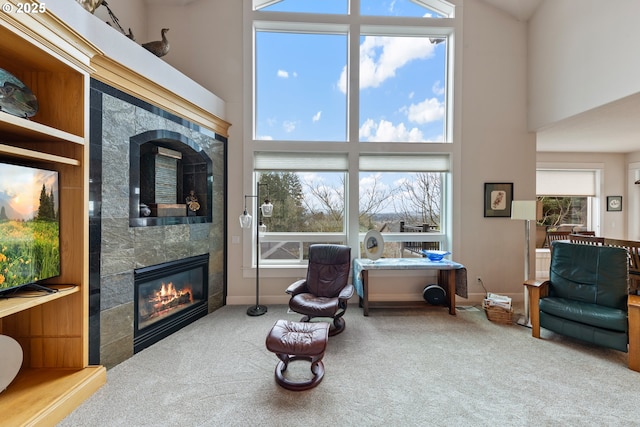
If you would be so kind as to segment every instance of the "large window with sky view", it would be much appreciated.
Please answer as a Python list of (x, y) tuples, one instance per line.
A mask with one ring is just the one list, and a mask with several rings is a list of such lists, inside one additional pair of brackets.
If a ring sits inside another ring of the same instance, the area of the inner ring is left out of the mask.
[(253, 70), (252, 139), (244, 143), (254, 160), (254, 178), (275, 206), (273, 218), (265, 219), (267, 231), (261, 239), (261, 260), (267, 263), (292, 264), (304, 262), (308, 245), (319, 242), (345, 243), (356, 249), (367, 230), (376, 229), (385, 235), (385, 257), (418, 256), (405, 248), (404, 242), (427, 242), (445, 249), (449, 241), (447, 221), (451, 131), (450, 78), (452, 74), (449, 47), (453, 31), (454, 8), (448, 3), (438, 0), (268, 0), (253, 0), (251, 36), (253, 43)]

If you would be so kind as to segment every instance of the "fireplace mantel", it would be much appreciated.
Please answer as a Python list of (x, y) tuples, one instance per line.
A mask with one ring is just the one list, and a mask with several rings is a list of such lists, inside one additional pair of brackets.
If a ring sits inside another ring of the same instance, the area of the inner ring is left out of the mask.
[(165, 62), (82, 8), (76, 1), (47, 3), (47, 14), (54, 18), (42, 20), (43, 24), (61, 34), (74, 45), (82, 47), (91, 59), (89, 64), (82, 64), (90, 70), (91, 77), (176, 115), (209, 129), (227, 138), (230, 125), (225, 119), (226, 106), (224, 101)]

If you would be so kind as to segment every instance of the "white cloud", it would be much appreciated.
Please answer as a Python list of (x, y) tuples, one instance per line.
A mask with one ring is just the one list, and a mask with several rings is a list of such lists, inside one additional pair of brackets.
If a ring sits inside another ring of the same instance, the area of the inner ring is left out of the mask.
[(277, 72), (277, 76), (281, 78), (287, 79), (289, 77), (289, 73), (287, 71), (283, 70), (278, 70)]
[[(425, 59), (431, 57), (434, 51), (434, 45), (425, 37), (394, 37), (366, 36), (360, 47), (360, 89), (371, 87), (377, 87), (386, 80), (395, 76), (396, 71), (411, 61), (417, 59)], [(342, 71), (337, 84), (339, 89), (346, 94), (346, 65)]]
[(360, 140), (365, 140), (371, 142), (421, 142), (425, 141), (422, 131), (416, 128), (407, 129), (405, 125), (401, 123), (396, 126), (392, 123), (385, 120), (380, 120), (377, 124), (371, 119), (367, 119), (360, 128), (359, 131)]
[(443, 87), (441, 80), (440, 82), (439, 80), (435, 82), (432, 87), (432, 92), (436, 95), (443, 95), (445, 91), (444, 86)]
[(441, 119), (444, 117), (445, 113), (444, 103), (442, 103), (435, 98), (431, 98), (417, 104), (411, 104), (410, 106), (401, 108), (401, 111), (406, 114), (409, 121), (414, 123), (423, 124), (436, 121)]
[(343, 67), (343, 68), (337, 83), (338, 88), (341, 92), (346, 94), (347, 88), (346, 82), (347, 78), (347, 66)]
[(383, 181), (381, 172), (373, 172), (369, 174), (362, 176), (359, 180), (359, 188), (363, 193), (375, 189), (378, 191), (387, 190), (389, 189), (389, 185)]
[(322, 182), (326, 180), (320, 175), (316, 172), (298, 172), (298, 174), (302, 181), (307, 185), (312, 185), (313, 183)]
[(293, 121), (284, 121), (283, 124), (283, 128), (285, 132), (289, 133), (293, 132), (296, 128), (296, 123)]
[(273, 137), (268, 135), (263, 135), (261, 136), (256, 136), (256, 139), (259, 140), (273, 140)]
[(318, 111), (312, 118), (313, 123), (314, 122), (318, 122), (319, 121), (321, 117), (322, 111)]
[(400, 187), (404, 185), (410, 181), (409, 178), (405, 177), (401, 177), (393, 182), (394, 187)]

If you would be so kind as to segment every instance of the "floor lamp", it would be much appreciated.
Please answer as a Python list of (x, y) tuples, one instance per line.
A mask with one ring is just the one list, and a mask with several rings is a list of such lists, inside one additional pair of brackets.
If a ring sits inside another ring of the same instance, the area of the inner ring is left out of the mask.
[[(256, 228), (255, 240), (256, 242), (256, 304), (247, 309), (247, 314), (250, 316), (259, 316), (265, 314), (267, 311), (267, 306), (259, 304), (259, 275), (260, 269), (259, 265), (260, 257), (260, 234), (266, 232), (266, 227), (261, 220), (255, 222)], [(262, 185), (267, 186), (264, 184), (256, 183), (256, 195), (244, 195), (244, 209), (243, 213), (239, 218), (240, 224), (242, 228), (250, 228), (252, 224), (252, 217), (247, 211), (247, 206), (246, 202), (247, 198), (255, 198), (260, 201), (260, 186)], [(264, 202), (260, 207), (260, 211), (257, 215), (267, 218), (272, 216), (273, 210), (273, 205), (266, 198)]]
[[(513, 220), (525, 220), (525, 236), (524, 255), (525, 259), (524, 280), (529, 280), (530, 268), (530, 234), (531, 220), (536, 220), (537, 207), (536, 200), (531, 201), (512, 201), (511, 218)], [(530, 321), (529, 304), (529, 295), (525, 286), (524, 293), (524, 317), (520, 319), (516, 322), (523, 326), (531, 327)]]

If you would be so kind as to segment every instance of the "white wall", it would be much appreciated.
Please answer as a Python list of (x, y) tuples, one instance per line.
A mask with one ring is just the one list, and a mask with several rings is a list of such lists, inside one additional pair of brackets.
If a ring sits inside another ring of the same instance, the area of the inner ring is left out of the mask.
[[(483, 218), (483, 190), (485, 182), (514, 182), (514, 200), (533, 200), (535, 196), (535, 136), (526, 132), (527, 104), (526, 87), (526, 24), (510, 18), (505, 14), (476, 1), (465, 1), (463, 29), (462, 140), (462, 168), (455, 172), (454, 178), (461, 180), (460, 203), (453, 210), (461, 218), (459, 230), (454, 230), (461, 237), (460, 260), (468, 269), (470, 292), (483, 292), (475, 283), (475, 276), (481, 276), (485, 285), (490, 292), (509, 294), (522, 301), (524, 272), (524, 222), (501, 218)], [(535, 265), (532, 251), (531, 266)]]
[[(535, 136), (527, 132), (527, 88), (526, 25), (477, 0), (458, 0), (465, 5), (457, 10), (463, 14), (464, 27), (456, 56), (458, 75), (462, 82), (456, 95), (456, 109), (460, 112), (452, 149), (456, 155), (453, 173), (454, 259), (467, 266), (471, 299), (478, 302), (483, 296), (483, 289), (475, 283), (475, 276), (481, 276), (488, 291), (511, 295), (522, 301), (524, 266), (524, 223), (506, 218), (483, 218), (483, 191), (485, 182), (514, 182), (514, 199), (521, 200), (535, 198)], [(243, 180), (247, 179), (252, 171), (243, 169), (243, 101), (249, 88), (243, 86), (244, 61), (242, 0), (199, 0), (182, 7), (156, 6), (146, 9), (149, 32), (162, 27), (170, 28), (171, 52), (163, 59), (226, 101), (227, 120), (232, 123), (229, 140), (228, 195), (228, 303), (251, 304), (255, 302), (255, 282), (251, 272), (244, 273), (242, 265), (242, 245), (233, 243), (233, 236), (243, 235), (237, 219), (243, 204)], [(283, 291), (293, 280), (274, 268), (261, 273), (261, 302), (268, 304), (285, 303), (287, 298)], [(118, 15), (127, 13), (118, 9)]]
[(640, 2), (628, 0), (545, 0), (529, 23), (529, 52), (530, 70), (529, 85), (530, 95), (529, 128), (535, 130), (558, 121), (640, 92), (640, 57), (634, 47), (640, 39), (640, 27), (637, 20), (640, 15)]

